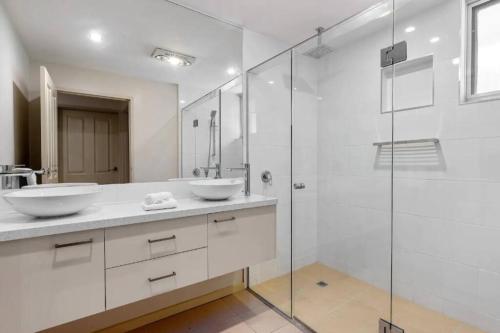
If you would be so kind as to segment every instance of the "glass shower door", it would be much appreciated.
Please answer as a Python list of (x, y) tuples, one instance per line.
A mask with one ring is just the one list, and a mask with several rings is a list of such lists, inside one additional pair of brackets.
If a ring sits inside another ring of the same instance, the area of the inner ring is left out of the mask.
[[(278, 198), (277, 214), (276, 258), (270, 261), (249, 268), (249, 282), (250, 288), (288, 316), (292, 316), (291, 299), (291, 204), (291, 52), (285, 52), (247, 72), (248, 106), (247, 112), (248, 148), (249, 161), (251, 165), (251, 192), (257, 194)], [(261, 176), (265, 171), (271, 175), (272, 180), (265, 182)]]
[(393, 322), (409, 333), (424, 332), (500, 332), (500, 213), (498, 202), (500, 191), (500, 100), (500, 69), (498, 65), (500, 52), (500, 0), (474, 1), (464, 0), (420, 1), (396, 0), (395, 27), (395, 42), (406, 40), (408, 45), (408, 60), (394, 67), (394, 181)]
[(384, 97), (388, 99), (388, 112), (380, 111), (381, 61), (380, 50), (393, 44), (392, 1), (381, 3), (301, 44), (293, 50), (292, 95), (293, 106), (292, 159), (292, 198), (293, 258), (292, 265), (293, 317), (318, 332), (378, 332), (380, 318), (390, 321), (391, 277), (391, 147), (392, 133), (391, 90), (386, 91)]

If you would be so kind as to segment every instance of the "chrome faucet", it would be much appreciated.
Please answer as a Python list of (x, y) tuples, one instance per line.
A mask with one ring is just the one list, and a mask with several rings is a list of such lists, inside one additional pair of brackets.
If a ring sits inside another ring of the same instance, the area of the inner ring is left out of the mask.
[(213, 167), (200, 167), (204, 172), (206, 177), (208, 177), (208, 174), (210, 170), (215, 170), (216, 174), (215, 177), (216, 179), (221, 178), (221, 168), (219, 163), (215, 163), (215, 166)]
[(12, 165), (0, 165), (0, 190), (11, 189), (15, 189), (20, 188), (21, 185), (19, 181), (21, 177), (26, 179), (26, 185), (36, 185), (37, 183), (36, 175), (42, 175), (46, 173), (45, 169), (37, 170), (33, 170), (29, 168), (25, 168), (24, 166)]
[(239, 170), (243, 170), (245, 173), (244, 177), (245, 181), (245, 194), (246, 196), (250, 196), (250, 164), (248, 163), (243, 163), (243, 167), (237, 168), (226, 168), (226, 170), (230, 171)]

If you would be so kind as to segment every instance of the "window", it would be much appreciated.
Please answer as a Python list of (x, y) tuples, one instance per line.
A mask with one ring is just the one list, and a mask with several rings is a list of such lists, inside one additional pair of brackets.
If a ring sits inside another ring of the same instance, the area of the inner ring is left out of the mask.
[(464, 52), (463, 57), (465, 60), (462, 65), (462, 101), (466, 102), (487, 100), (492, 99), (500, 99), (500, 0), (465, 0), (465, 5), (464, 22), (465, 26), (464, 33)]

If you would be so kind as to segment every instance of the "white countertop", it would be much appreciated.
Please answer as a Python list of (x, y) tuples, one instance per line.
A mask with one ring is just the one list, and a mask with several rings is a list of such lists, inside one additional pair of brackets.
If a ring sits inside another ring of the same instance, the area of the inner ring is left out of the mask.
[(88, 230), (142, 223), (220, 212), (273, 205), (277, 204), (277, 199), (256, 195), (247, 196), (240, 195), (224, 201), (207, 201), (192, 197), (178, 199), (178, 208), (153, 211), (144, 211), (141, 206), (141, 201), (136, 200), (113, 203), (102, 203), (96, 204), (76, 214), (63, 217), (42, 219), (30, 217), (11, 210), (0, 211), (0, 241), (16, 240), (44, 236)]

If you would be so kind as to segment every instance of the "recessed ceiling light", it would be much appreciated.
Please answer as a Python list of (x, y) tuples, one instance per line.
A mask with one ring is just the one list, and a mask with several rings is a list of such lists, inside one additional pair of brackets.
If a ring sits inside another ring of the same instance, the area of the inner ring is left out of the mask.
[(151, 56), (156, 59), (162, 62), (166, 61), (173, 66), (177, 67), (178, 66), (191, 66), (195, 62), (196, 58), (192, 56), (187, 55), (172, 51), (159, 48), (156, 48), (153, 52)]
[(185, 104), (185, 100), (180, 100), (180, 104)]
[(460, 58), (458, 57), (452, 59), (452, 64), (455, 65), (459, 65), (460, 63)]
[(415, 31), (417, 29), (413, 26), (408, 26), (405, 30), (406, 33), (410, 33)]
[(101, 43), (102, 41), (102, 35), (99, 31), (93, 30), (91, 30), (88, 36), (91, 41), (95, 43)]
[(233, 67), (229, 67), (226, 72), (228, 73), (226, 74), (232, 75), (236, 74), (236, 69)]
[(317, 96), (317, 100), (319, 101), (322, 101), (323, 99), (323, 97), (319, 96)]
[(271, 80), (267, 82), (269, 83), (267, 84), (273, 85), (275, 82), (273, 80)]
[(429, 40), (431, 44), (432, 43), (436, 43), (440, 41), (440, 37), (436, 36), (434, 37), (433, 37)]

